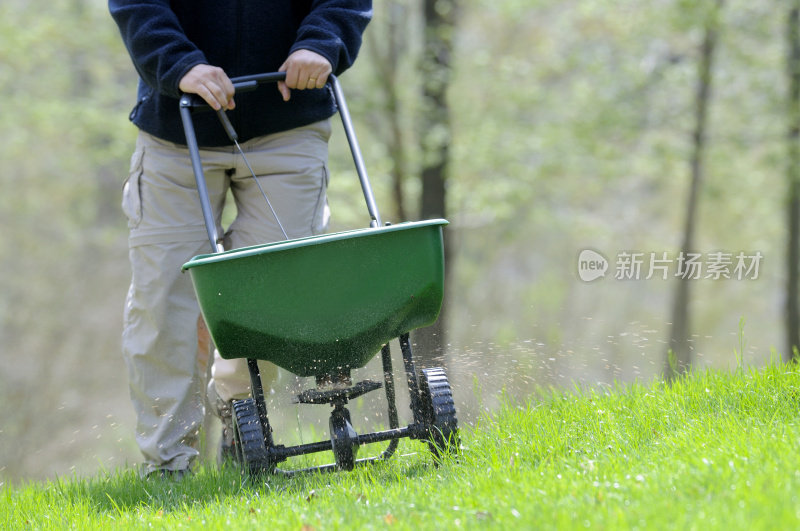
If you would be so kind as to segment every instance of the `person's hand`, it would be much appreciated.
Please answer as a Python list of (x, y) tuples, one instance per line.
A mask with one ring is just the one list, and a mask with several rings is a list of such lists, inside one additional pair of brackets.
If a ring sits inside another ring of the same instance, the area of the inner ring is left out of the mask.
[(285, 82), (278, 82), (278, 89), (281, 93), (284, 101), (289, 101), (291, 94), (291, 89), (301, 90), (310, 89), (318, 89), (324, 87), (332, 71), (332, 67), (329, 61), (321, 55), (309, 50), (300, 49), (292, 53), (279, 68), (279, 72), (286, 72)]
[(235, 90), (232, 82), (221, 68), (205, 64), (198, 64), (188, 71), (179, 82), (179, 88), (183, 93), (197, 94), (216, 111), (221, 109), (232, 110), (235, 106), (233, 99)]

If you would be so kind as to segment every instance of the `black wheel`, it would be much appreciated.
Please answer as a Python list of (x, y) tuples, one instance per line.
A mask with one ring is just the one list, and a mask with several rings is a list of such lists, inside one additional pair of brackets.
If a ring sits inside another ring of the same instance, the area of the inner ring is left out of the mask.
[(349, 411), (344, 408), (338, 408), (333, 411), (329, 420), (329, 427), (333, 453), (335, 458), (336, 465), (339, 470), (354, 470), (355, 464), (358, 449), (358, 445), (353, 442), (357, 440), (357, 434), (351, 425)]
[(429, 435), (428, 442), (430, 450), (437, 458), (445, 453), (456, 454), (459, 450), (459, 440), (455, 405), (451, 388), (444, 369), (440, 368), (422, 369), (422, 374), (420, 379), (421, 407)]
[(241, 463), (244, 471), (254, 476), (272, 470), (273, 465), (270, 461), (265, 442), (263, 429), (255, 402), (252, 398), (242, 400), (233, 401), (236, 456)]

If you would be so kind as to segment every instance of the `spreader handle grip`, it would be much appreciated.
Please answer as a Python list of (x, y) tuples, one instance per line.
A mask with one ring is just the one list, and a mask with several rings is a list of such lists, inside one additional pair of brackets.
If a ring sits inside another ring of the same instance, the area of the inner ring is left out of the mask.
[[(257, 89), (259, 85), (263, 84), (280, 82), (285, 80), (286, 72), (274, 72), (270, 73), (236, 77), (231, 79), (235, 92), (249, 92)], [(181, 105), (194, 109), (201, 110), (208, 110), (210, 108), (203, 98), (195, 94), (185, 94), (181, 100)]]
[(244, 89), (245, 90), (252, 90), (261, 84), (276, 83), (281, 81), (285, 81), (286, 76), (286, 72), (273, 72), (269, 73), (265, 73), (232, 78), (231, 81), (237, 91)]

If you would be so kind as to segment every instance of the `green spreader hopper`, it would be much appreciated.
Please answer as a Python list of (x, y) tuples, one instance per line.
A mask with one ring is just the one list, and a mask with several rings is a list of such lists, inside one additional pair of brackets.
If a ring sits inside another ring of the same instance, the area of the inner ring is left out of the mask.
[(442, 303), (444, 274), (442, 228), (448, 221), (438, 219), (336, 233), (286, 241), (195, 257), (182, 267), (190, 271), (202, 312), (216, 347), (223, 358), (250, 358), (269, 361), (299, 376), (310, 376), (363, 367), (389, 341), (413, 329), (431, 324), (436, 320)]

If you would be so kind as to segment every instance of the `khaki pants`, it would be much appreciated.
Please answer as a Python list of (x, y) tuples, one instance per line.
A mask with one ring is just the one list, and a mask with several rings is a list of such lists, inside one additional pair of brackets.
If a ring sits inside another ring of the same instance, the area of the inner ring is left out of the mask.
[[(145, 471), (161, 468), (177, 470), (188, 467), (199, 452), (195, 449), (204, 411), (205, 373), (197, 360), (199, 311), (189, 274), (181, 273), (181, 266), (195, 255), (211, 252), (187, 149), (140, 132), (131, 162), (130, 175), (124, 187), (122, 205), (130, 226), (129, 246), (132, 280), (126, 301), (122, 345), (129, 376), (131, 398), (138, 418), (136, 438), (145, 459)], [(241, 146), (290, 239), (324, 232), (328, 222), (327, 191), (327, 147), (331, 122), (326, 121), (249, 141)], [(284, 239), (280, 230), (238, 151), (225, 147), (200, 150), (208, 189), (220, 235), (220, 220), (228, 190), (232, 193), (238, 213), (224, 236), (223, 246), (229, 249)], [(249, 394), (249, 377), (244, 359), (223, 360), (216, 354), (212, 371), (216, 391), (224, 401)], [(274, 368), (264, 367), (264, 375), (274, 374)]]

